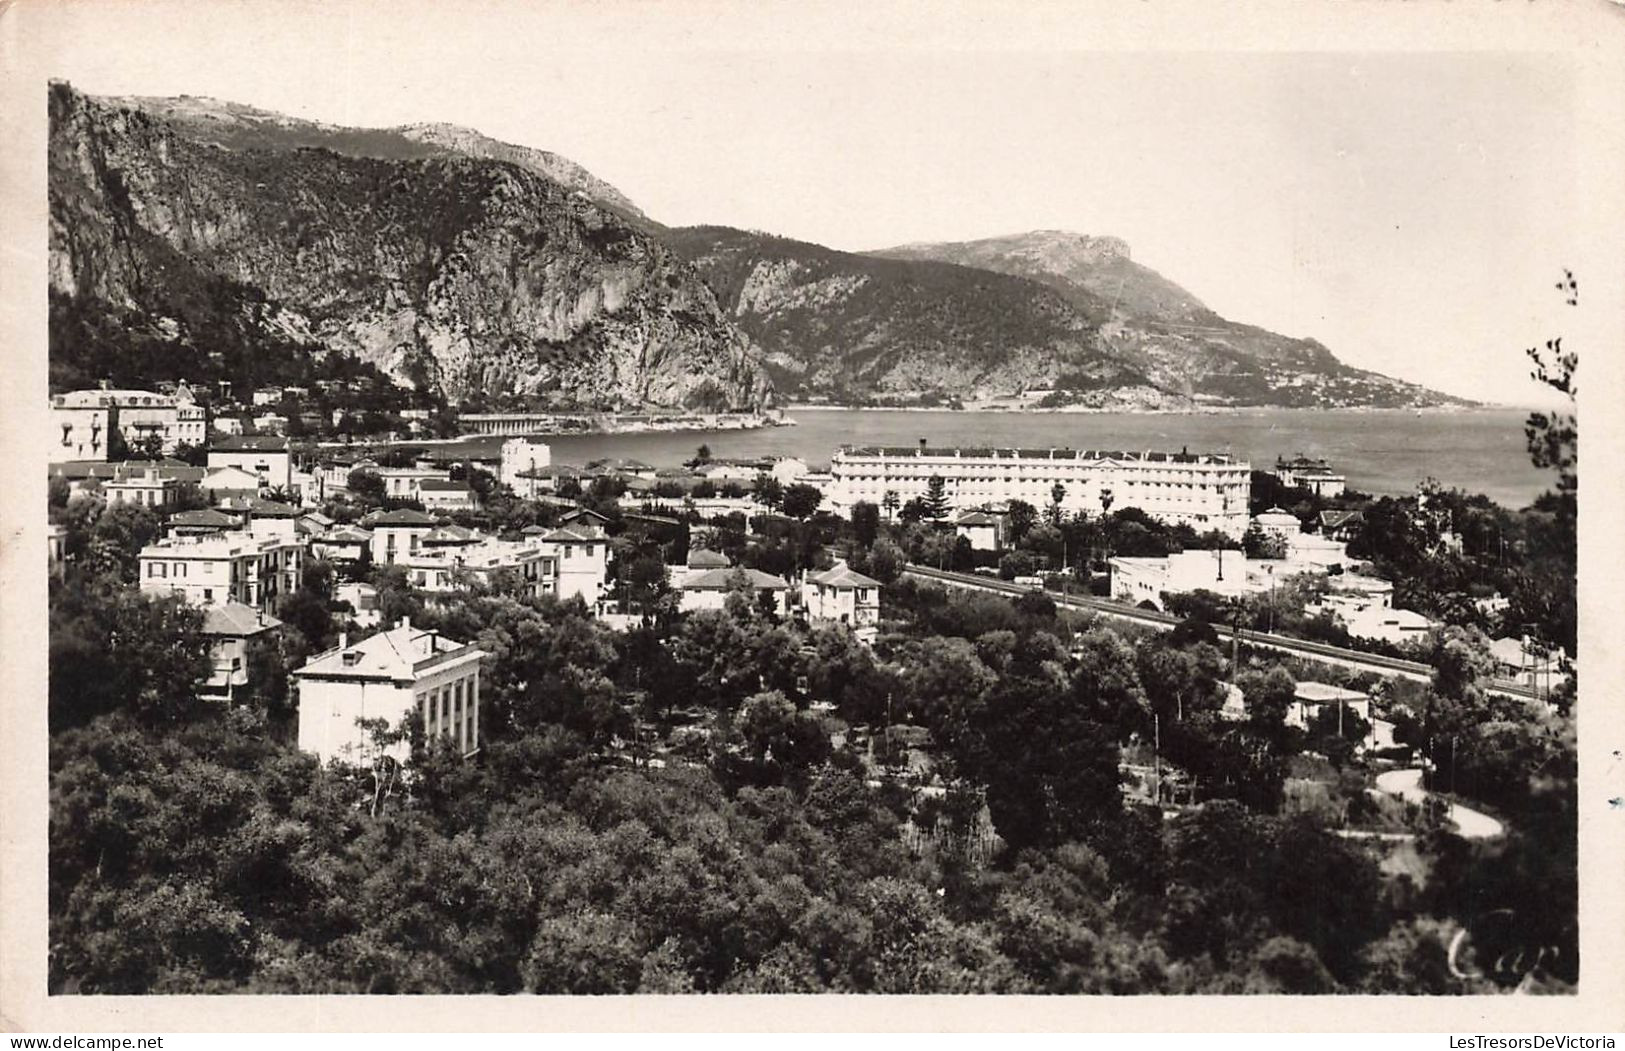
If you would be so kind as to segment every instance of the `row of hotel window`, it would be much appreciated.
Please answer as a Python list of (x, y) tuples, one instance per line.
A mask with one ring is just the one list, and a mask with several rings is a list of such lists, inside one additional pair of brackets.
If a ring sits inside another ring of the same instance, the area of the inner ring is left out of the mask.
[[(1093, 478), (1080, 480), (1069, 474), (1057, 474), (1047, 478), (1013, 478), (1009, 476), (983, 476), (961, 475), (941, 476), (947, 485), (960, 485), (979, 482), (986, 484), (1002, 483), (1006, 485), (1025, 484), (1034, 485), (1053, 480), (1065, 482), (1093, 483), (1102, 485), (1184, 487), (1241, 486), (1241, 477), (1210, 476), (1191, 480), (1156, 478), (1137, 479), (1131, 478)], [(836, 481), (854, 485), (862, 483), (897, 483), (909, 481), (929, 482), (932, 473), (914, 474), (861, 475), (851, 474), (840, 476)]]

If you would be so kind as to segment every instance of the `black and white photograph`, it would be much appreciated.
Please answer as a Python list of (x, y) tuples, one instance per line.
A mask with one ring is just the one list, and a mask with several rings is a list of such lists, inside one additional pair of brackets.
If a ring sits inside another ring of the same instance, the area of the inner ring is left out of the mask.
[[(1623, 231), (1597, 225), (1624, 183), (1598, 179), (1594, 72), (1578, 43), (1480, 46), (1208, 44), (1082, 47), (1064, 7), (907, 8), (907, 16), (728, 5), (69, 4), (14, 92), (40, 133), (19, 139), (41, 220), (21, 270), (38, 315), (7, 393), (33, 423), (7, 457), (16, 533), (8, 616), (37, 642), (39, 685), (7, 700), (38, 715), (20, 750), (38, 755), (37, 945), (25, 965), (60, 1019), (107, 998), (250, 997), (274, 1018), (276, 997), (675, 995), (734, 1003), (761, 994), (1095, 998), (1148, 1008), (1145, 997), (1383, 997), (1442, 1004), (1603, 993), (1599, 930), (1583, 924), (1581, 754), (1608, 714), (1607, 606), (1580, 611), (1582, 509), (1619, 496), (1615, 470), (1578, 479), (1579, 391), (1598, 427), (1618, 430), (1602, 382), (1618, 274), (1595, 262)], [(1558, 39), (1620, 43), (1625, 7), (1476, 5), (1483, 18), (1536, 19)], [(1618, 844), (1620, 752), (1611, 788), (1595, 829)]]

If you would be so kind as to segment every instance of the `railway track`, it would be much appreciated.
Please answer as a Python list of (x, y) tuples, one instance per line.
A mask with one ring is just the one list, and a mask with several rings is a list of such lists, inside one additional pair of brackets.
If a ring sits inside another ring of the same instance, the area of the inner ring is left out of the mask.
[[(1239, 641), (1248, 645), (1376, 673), (1419, 681), (1430, 681), (1434, 669), (1428, 664), (1354, 650), (1277, 634), (1213, 624), (1218, 637), (1228, 641), (1239, 635)], [(1050, 590), (1044, 592), (1057, 606), (1141, 624), (1161, 630), (1169, 630), (1179, 623), (1179, 618), (1161, 612), (1131, 607), (1099, 597), (1072, 595)], [(1008, 595), (1013, 597), (1028, 593), (1033, 589), (984, 575), (959, 573), (910, 564), (904, 570), (905, 575), (957, 587)], [(1491, 692), (1532, 702), (1538, 699), (1534, 690), (1517, 682), (1496, 679), (1488, 686)]]

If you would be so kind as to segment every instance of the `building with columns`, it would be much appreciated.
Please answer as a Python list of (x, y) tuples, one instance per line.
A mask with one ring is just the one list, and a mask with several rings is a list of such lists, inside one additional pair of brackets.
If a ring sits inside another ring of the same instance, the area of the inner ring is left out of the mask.
[[(449, 739), (463, 756), (479, 749), (480, 669), (485, 652), (432, 631), (413, 627), (407, 618), (395, 627), (351, 645), (343, 634), (337, 647), (317, 655), (294, 673), (299, 692), (298, 746), (326, 762), (336, 758), (351, 762), (369, 762), (373, 757), (370, 735), (360, 722), (382, 719), (391, 730), (398, 729), (410, 713), (418, 714), (426, 737)], [(388, 747), (385, 753), (403, 761), (410, 752), (410, 741), (402, 740)]]

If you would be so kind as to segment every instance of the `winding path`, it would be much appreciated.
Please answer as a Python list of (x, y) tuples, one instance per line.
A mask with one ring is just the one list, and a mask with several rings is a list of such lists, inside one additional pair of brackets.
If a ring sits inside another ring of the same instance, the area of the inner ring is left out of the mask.
[[(1467, 839), (1493, 839), (1505, 834), (1503, 823), (1487, 814), (1451, 802), (1446, 817), (1456, 826), (1459, 835)], [(1378, 775), (1376, 782), (1378, 788), (1382, 791), (1419, 805), (1424, 803), (1431, 794), (1422, 787), (1423, 771), (1418, 768), (1391, 771)]]

